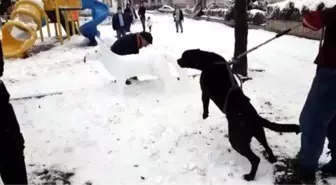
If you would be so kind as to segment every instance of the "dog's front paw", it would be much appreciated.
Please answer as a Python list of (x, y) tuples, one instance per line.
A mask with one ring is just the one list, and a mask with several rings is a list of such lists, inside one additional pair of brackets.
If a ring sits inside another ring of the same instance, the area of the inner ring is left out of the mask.
[(267, 160), (272, 164), (276, 162), (277, 162), (277, 158), (274, 156), (270, 157), (268, 157)]
[(255, 179), (255, 176), (254, 176), (250, 174), (246, 174), (242, 177), (247, 181), (251, 181)]
[(209, 117), (208, 113), (203, 113), (203, 116), (202, 116), (204, 120), (208, 118)]

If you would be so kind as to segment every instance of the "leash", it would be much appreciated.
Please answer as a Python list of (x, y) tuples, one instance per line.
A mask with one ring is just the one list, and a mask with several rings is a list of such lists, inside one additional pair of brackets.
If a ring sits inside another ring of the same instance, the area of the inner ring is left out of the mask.
[[(287, 34), (291, 31), (301, 26), (302, 24), (300, 23), (291, 28), (288, 29), (277, 34), (273, 37), (254, 47), (242, 53), (237, 56), (232, 58), (231, 60), (226, 63), (222, 62), (216, 62), (213, 64), (218, 65), (222, 65), (224, 64), (229, 72), (230, 80), (233, 86), (233, 87), (237, 87), (237, 86), (242, 89), (243, 85), (243, 81), (239, 74), (233, 72), (231, 67), (230, 67), (231, 65), (239, 63), (241, 58), (249, 53), (254, 51), (265, 45), (270, 42)], [(240, 83), (240, 85), (238, 85), (236, 84), (236, 80), (234, 79), (234, 75), (237, 77)]]
[(301, 26), (303, 24), (299, 23), (301, 24), (295, 25), (295, 26), (284, 31), (277, 34), (273, 37), (254, 47), (240, 54), (236, 57), (233, 57), (229, 62), (228, 61), (229, 65), (233, 65), (234, 64), (239, 63), (239, 59), (251, 52), (256, 50), (270, 42), (283, 36), (287, 34), (291, 31)]

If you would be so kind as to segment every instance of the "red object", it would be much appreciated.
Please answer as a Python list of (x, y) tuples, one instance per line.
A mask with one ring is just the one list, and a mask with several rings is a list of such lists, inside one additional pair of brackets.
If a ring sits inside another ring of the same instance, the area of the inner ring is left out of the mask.
[(321, 19), (320, 12), (321, 11), (313, 11), (309, 13), (307, 13), (304, 17), (303, 22), (303, 26), (311, 29), (315, 31), (316, 31), (322, 28), (323, 26)]

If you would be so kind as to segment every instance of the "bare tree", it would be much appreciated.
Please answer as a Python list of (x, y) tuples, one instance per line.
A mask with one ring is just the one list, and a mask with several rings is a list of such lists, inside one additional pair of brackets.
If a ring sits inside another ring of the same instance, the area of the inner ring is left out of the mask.
[(193, 15), (196, 16), (200, 15), (201, 11), (206, 7), (207, 0), (196, 0), (196, 3), (193, 9)]
[[(234, 25), (235, 32), (234, 30), (235, 36), (235, 40), (234, 57), (236, 57), (240, 54), (246, 51), (247, 51), (248, 32), (248, 28), (247, 17), (248, 17), (247, 12), (247, 6), (248, 0), (236, 0), (235, 2), (234, 9), (235, 27)], [(247, 56), (243, 56), (245, 57), (240, 58), (238, 63), (234, 64), (232, 70), (233, 68), (233, 72), (237, 73), (243, 76), (248, 76), (247, 71), (248, 65), (247, 60)]]

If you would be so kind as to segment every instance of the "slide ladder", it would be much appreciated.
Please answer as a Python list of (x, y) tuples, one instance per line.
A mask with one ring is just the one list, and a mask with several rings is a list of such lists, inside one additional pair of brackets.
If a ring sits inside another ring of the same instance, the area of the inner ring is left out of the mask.
[(14, 10), (11, 15), (9, 21), (2, 28), (2, 43), (3, 51), (5, 58), (18, 57), (23, 57), (28, 49), (32, 48), (36, 40), (37, 36), (36, 31), (39, 30), (42, 32), (41, 28), (42, 26), (42, 19), (44, 16), (44, 11), (42, 6), (33, 1), (29, 0), (19, 0), (15, 5)]

